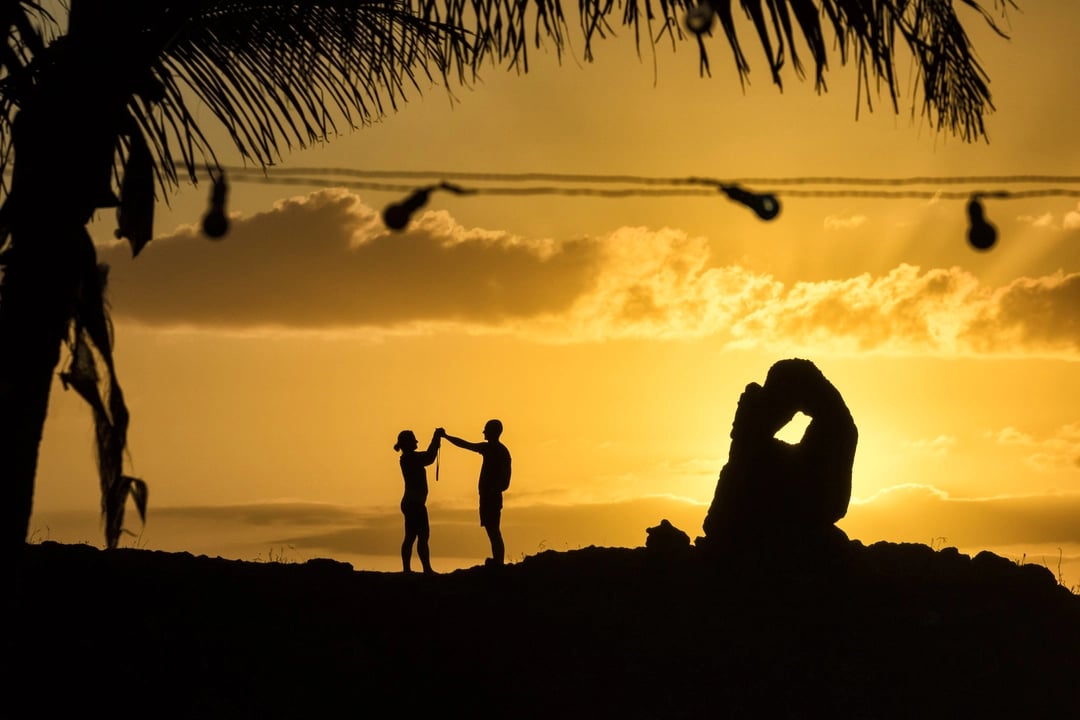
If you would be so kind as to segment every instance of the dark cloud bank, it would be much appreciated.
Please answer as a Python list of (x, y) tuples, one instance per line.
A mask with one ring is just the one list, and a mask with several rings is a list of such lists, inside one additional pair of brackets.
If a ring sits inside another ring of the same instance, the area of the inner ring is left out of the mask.
[(403, 233), (387, 232), (376, 211), (345, 191), (329, 190), (281, 201), (267, 212), (233, 219), (231, 233), (221, 242), (210, 242), (194, 228), (182, 228), (151, 243), (135, 262), (121, 244), (100, 250), (101, 258), (112, 265), (111, 296), (115, 317), (152, 326), (229, 330), (279, 328), (287, 330), (398, 329), (451, 323), (482, 331), (519, 332), (528, 337), (564, 341), (591, 341), (622, 337), (721, 337), (740, 345), (808, 343), (842, 352), (1042, 356), (1075, 359), (1080, 356), (1080, 273), (1060, 273), (1036, 278), (1020, 278), (1002, 287), (986, 287), (962, 268), (926, 269), (902, 265), (883, 275), (786, 285), (769, 276), (736, 267), (712, 267), (708, 241), (670, 229), (618, 228), (608, 236), (568, 240), (526, 239), (504, 232), (462, 228), (444, 211), (425, 213)]
[[(865, 503), (853, 503), (841, 525), (852, 539), (928, 542), (944, 537), (949, 545), (970, 548), (1030, 544), (1080, 544), (1080, 495), (1072, 494), (974, 499), (951, 498), (929, 486), (908, 486), (886, 492)], [(269, 545), (288, 545), (317, 554), (396, 555), (401, 543), (402, 521), (397, 508), (359, 509), (319, 504), (274, 503), (218, 507), (155, 508), (156, 522), (181, 520), (202, 525), (242, 526), (258, 532)], [(670, 498), (657, 497), (602, 504), (562, 505), (518, 505), (512, 495), (507, 497), (503, 524), (508, 550), (514, 556), (531, 555), (546, 549), (567, 550), (596, 544), (635, 547), (645, 544), (647, 528), (666, 518), (693, 537), (700, 535), (706, 507)], [(483, 558), (488, 549), (474, 508), (450, 508), (429, 503), (433, 555)]]

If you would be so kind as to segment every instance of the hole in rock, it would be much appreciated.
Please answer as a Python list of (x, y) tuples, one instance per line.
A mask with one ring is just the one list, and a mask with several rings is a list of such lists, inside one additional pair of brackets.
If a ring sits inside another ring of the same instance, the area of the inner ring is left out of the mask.
[(801, 441), (807, 427), (811, 421), (810, 417), (801, 412), (796, 412), (793, 418), (784, 426), (777, 431), (774, 436), (776, 438), (790, 444), (797, 444)]

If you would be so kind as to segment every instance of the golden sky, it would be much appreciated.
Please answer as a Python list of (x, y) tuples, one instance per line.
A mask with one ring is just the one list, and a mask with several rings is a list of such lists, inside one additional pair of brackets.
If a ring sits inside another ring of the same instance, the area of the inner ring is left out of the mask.
[[(410, 427), (425, 443), (435, 425), (476, 441), (487, 418), (501, 417), (516, 469), (503, 521), (508, 557), (589, 545), (637, 545), (663, 516), (696, 536), (727, 453), (730, 426), (740, 391), (782, 357), (811, 358), (842, 392), (860, 430), (851, 509), (841, 525), (851, 537), (997, 548), (1056, 564), (1059, 546), (1067, 563), (1080, 557), (1080, 208), (1074, 197), (984, 201), (1001, 240), (984, 254), (966, 245), (964, 202), (938, 199), (784, 198), (781, 215), (769, 224), (722, 198), (456, 197), (440, 192), (404, 234), (387, 233), (378, 212), (400, 194), (234, 182), (230, 196), (232, 231), (219, 243), (197, 234), (209, 188), (187, 189), (159, 206), (155, 239), (137, 259), (111, 241), (115, 219), (104, 213), (91, 228), (111, 273), (117, 364), (132, 416), (129, 471), (150, 483), (150, 521), (130, 545), (255, 559), (285, 550), (293, 559), (331, 555), (365, 568), (393, 569), (401, 532), (401, 477), (392, 447), (398, 430)], [(750, 85), (743, 92), (725, 46), (715, 45), (712, 78), (699, 78), (693, 45), (636, 56), (630, 36), (598, 43), (593, 64), (534, 52), (527, 76), (490, 67), (471, 88), (425, 88), (380, 123), (284, 157), (281, 166), (462, 172), (536, 172), (732, 178), (756, 177), (1080, 174), (1079, 99), (1074, 87), (1080, 52), (1073, 35), (1080, 13), (1071, 3), (1026, 3), (1009, 17), (1007, 42), (967, 19), (998, 110), (988, 117), (989, 142), (966, 143), (929, 128), (905, 79), (898, 114), (884, 97), (859, 108), (855, 73), (834, 58), (824, 96), (789, 72), (782, 93), (753, 53)], [(36, 538), (100, 543), (90, 412), (57, 384), (46, 429), (31, 528)], [(447, 446), (429, 500), (435, 569), (480, 563), (488, 548), (475, 516), (478, 457)]]

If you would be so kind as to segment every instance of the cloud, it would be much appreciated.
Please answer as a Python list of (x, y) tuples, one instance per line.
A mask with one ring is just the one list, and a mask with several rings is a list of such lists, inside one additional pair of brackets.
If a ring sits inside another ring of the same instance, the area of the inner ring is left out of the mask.
[[(850, 537), (869, 543), (879, 540), (929, 542), (936, 537), (947, 537), (950, 544), (968, 547), (1025, 544), (1080, 543), (1080, 493), (955, 497), (934, 486), (914, 483), (887, 488), (867, 498), (853, 498), (847, 516), (840, 523)], [(198, 522), (216, 527), (244, 528), (263, 537), (262, 547), (289, 545), (312, 552), (384, 555), (396, 555), (401, 543), (401, 516), (397, 508), (358, 508), (312, 503), (258, 503), (245, 505), (218, 507), (156, 508), (150, 523)], [(539, 546), (562, 549), (599, 545), (635, 547), (644, 544), (647, 528), (666, 518), (693, 537), (699, 535), (708, 505), (670, 496), (653, 496), (606, 503), (563, 503), (529, 502), (512, 494), (507, 500), (503, 521), (504, 536), (520, 552), (534, 553)], [(433, 541), (444, 555), (483, 557), (488, 548), (473, 508), (450, 507), (428, 502)]]
[(1053, 213), (1048, 212), (1037, 216), (1025, 215), (1018, 216), (1018, 220), (1035, 228), (1044, 229), (1057, 229), (1054, 220)]
[(827, 230), (850, 230), (855, 229), (865, 224), (868, 220), (867, 216), (860, 214), (846, 217), (831, 215), (826, 216), (824, 220), (824, 228)]
[(1080, 423), (1071, 423), (1055, 430), (1053, 434), (1047, 437), (1039, 438), (1022, 432), (1011, 426), (991, 434), (1000, 445), (1029, 448), (1032, 452), (1024, 458), (1028, 464), (1041, 471), (1055, 471), (1065, 469), (1080, 470)]
[[(398, 507), (362, 508), (315, 503), (276, 502), (228, 506), (154, 507), (136, 542), (140, 547), (251, 560), (266, 557), (268, 552), (293, 558), (332, 557), (370, 567), (371, 556), (383, 556), (380, 566), (392, 570), (398, 562), (403, 525)], [(956, 497), (931, 485), (904, 484), (852, 501), (847, 515), (839, 524), (851, 538), (869, 544), (877, 541), (943, 543), (963, 548), (1026, 548), (1080, 545), (1080, 493), (970, 498)], [(510, 559), (550, 549), (563, 551), (587, 546), (638, 547), (644, 545), (647, 529), (666, 519), (695, 539), (700, 533), (708, 505), (670, 496), (651, 496), (618, 502), (564, 504), (525, 501), (513, 494), (507, 497), (502, 526)], [(474, 558), (477, 564), (490, 552), (474, 508), (450, 507), (428, 502), (433, 558)], [(100, 519), (89, 511), (37, 513), (34, 540), (100, 543)]]
[(990, 354), (1061, 353), (1075, 355), (1080, 346), (1080, 273), (1059, 273), (1039, 278), (1020, 278), (1003, 287), (980, 292), (978, 300), (971, 308), (974, 312), (957, 338), (977, 352)]
[[(399, 508), (358, 508), (311, 503), (256, 503), (243, 505), (154, 508), (146, 529), (152, 538), (183, 538), (178, 541), (166, 539), (155, 545), (165, 549), (207, 551), (206, 539), (247, 549), (233, 551), (243, 559), (252, 559), (254, 550), (286, 547), (303, 556), (343, 557), (365, 555), (399, 556), (402, 534), (402, 520)], [(510, 555), (531, 554), (544, 549), (566, 550), (593, 545), (636, 547), (644, 544), (647, 529), (666, 518), (692, 536), (699, 535), (706, 508), (700, 504), (672, 497), (651, 497), (611, 503), (561, 504), (538, 502), (526, 503), (516, 494), (507, 498), (502, 527)], [(428, 502), (434, 555), (483, 559), (490, 551), (487, 538), (479, 524), (475, 508), (450, 507)]]
[(596, 341), (617, 338), (690, 338), (722, 334), (735, 320), (776, 296), (783, 287), (770, 277), (749, 272), (739, 267), (708, 267), (709, 249), (706, 239), (687, 237), (683, 232), (667, 229), (652, 231), (642, 228), (623, 228), (595, 241), (597, 273), (586, 291), (579, 295), (564, 314), (538, 319), (520, 329), (541, 339), (553, 340)]
[(155, 509), (155, 514), (169, 519), (203, 521), (264, 527), (331, 524), (354, 521), (358, 514), (346, 507), (323, 503), (297, 502), (280, 502), (214, 506), (165, 507)]
[(793, 284), (735, 321), (731, 333), (746, 344), (811, 345), (818, 352), (879, 352), (895, 354), (953, 354), (1036, 355), (1075, 358), (1080, 350), (1080, 320), (1080, 274), (1058, 274), (1040, 278), (1023, 278), (1001, 288), (985, 287), (971, 274), (958, 268), (922, 270), (915, 266), (901, 265), (880, 278), (865, 274), (851, 279)]
[(570, 241), (555, 248), (547, 241), (527, 241), (509, 234), (461, 228), (444, 213), (427, 213), (405, 234), (392, 234), (384, 228), (376, 212), (345, 191), (329, 190), (281, 201), (265, 213), (232, 219), (230, 233), (220, 242), (207, 241), (194, 227), (183, 227), (149, 245), (135, 262), (126, 261), (124, 247), (107, 247), (99, 254), (113, 266), (110, 292), (116, 316), (152, 325), (233, 328), (272, 326), (301, 329), (370, 326), (390, 328), (417, 323), (460, 321), (483, 325), (563, 311), (582, 291), (591, 271), (587, 243)]
[(190, 226), (154, 241), (134, 263), (121, 245), (101, 248), (101, 257), (113, 266), (110, 295), (117, 319), (157, 326), (241, 331), (262, 328), (308, 331), (351, 330), (385, 333), (451, 328), (476, 333), (510, 333), (545, 342), (589, 342), (623, 338), (673, 339), (715, 337), (736, 347), (759, 346), (791, 351), (811, 346), (816, 354), (873, 352), (906, 355), (1028, 355), (1074, 359), (1080, 356), (1080, 272), (1020, 278), (1003, 287), (988, 286), (966, 270), (901, 265), (885, 274), (790, 284), (742, 267), (712, 265), (709, 240), (673, 229), (619, 228), (606, 235), (561, 241), (523, 238), (509, 233), (463, 227), (442, 210), (424, 213), (403, 233), (388, 233), (373, 209), (345, 190), (326, 190), (278, 202), (269, 212), (232, 219), (233, 231), (221, 242), (206, 241)]
[(966, 547), (1080, 542), (1080, 525), (1075, 521), (1080, 515), (1080, 494), (1050, 494), (969, 498), (954, 497), (936, 487), (918, 484), (907, 484), (882, 491), (869, 498), (852, 501), (847, 517), (840, 523), (851, 537), (872, 541), (881, 540), (929, 542), (936, 537), (946, 537), (951, 545)]
[(1063, 227), (1067, 230), (1075, 230), (1080, 229), (1080, 203), (1078, 203), (1077, 208), (1066, 213), (1063, 219)]
[(1038, 229), (1069, 232), (1080, 229), (1080, 202), (1076, 208), (1063, 214), (1059, 223), (1054, 213), (1048, 211), (1038, 215), (1019, 215), (1016, 219), (1022, 223)]
[(921, 454), (928, 455), (935, 457), (942, 457), (948, 454), (957, 443), (957, 437), (946, 435), (940, 435), (931, 439), (922, 439), (906, 442), (907, 447)]

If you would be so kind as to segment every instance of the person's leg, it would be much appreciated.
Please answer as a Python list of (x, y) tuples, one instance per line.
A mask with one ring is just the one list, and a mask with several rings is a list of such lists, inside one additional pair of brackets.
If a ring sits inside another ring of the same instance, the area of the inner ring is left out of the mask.
[(504, 547), (500, 529), (501, 509), (502, 505), (501, 496), (482, 496), (480, 498), (480, 523), (487, 533), (492, 549), (492, 557), (488, 563), (496, 565), (502, 565), (504, 561)]
[(416, 536), (416, 532), (411, 508), (403, 499), (400, 505), (400, 509), (403, 515), (405, 536), (401, 548), (401, 555), (403, 572), (411, 572), (411, 564), (412, 546)]
[(484, 526), (491, 544), (493, 564), (500, 565), (504, 564), (504, 557), (505, 551), (500, 529), (498, 523), (490, 523)]
[(418, 536), (417, 553), (422, 565), (423, 571), (428, 574), (434, 573), (430, 563), (429, 542), (429, 537), (427, 533), (423, 533)]
[(411, 572), (411, 564), (412, 546), (416, 536), (407, 532), (401, 547), (401, 553), (403, 569), (403, 572)]
[(430, 527), (426, 507), (422, 507), (417, 514), (418, 534), (418, 540), (417, 551), (425, 574), (431, 574), (434, 572), (430, 563), (429, 545)]

